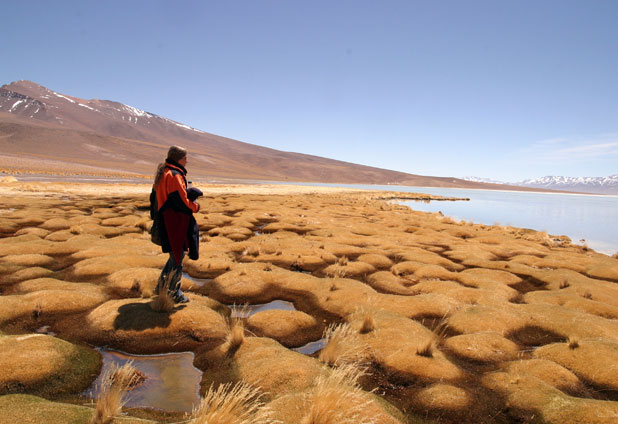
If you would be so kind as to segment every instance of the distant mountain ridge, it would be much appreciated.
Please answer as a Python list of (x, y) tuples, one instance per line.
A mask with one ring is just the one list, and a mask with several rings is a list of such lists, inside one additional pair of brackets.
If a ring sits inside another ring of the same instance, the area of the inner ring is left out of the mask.
[(576, 177), (554, 176), (546, 176), (541, 178), (529, 179), (518, 182), (503, 182), (477, 177), (463, 177), (466, 181), (482, 182), (498, 184), (505, 184), (525, 187), (544, 188), (548, 189), (601, 194), (618, 194), (618, 174), (614, 174), (606, 177)]
[(57, 92), (30, 81), (18, 81), (0, 87), (0, 172), (90, 173), (96, 175), (132, 175), (146, 177), (152, 175), (157, 164), (162, 161), (170, 145), (181, 145), (190, 151), (188, 168), (191, 178), (216, 178), (271, 181), (285, 181), (447, 187), (512, 190), (516, 187), (472, 182), (450, 177), (425, 176), (384, 169), (305, 154), (281, 151), (236, 140), (205, 132), (147, 111), (114, 101), (93, 99), (88, 100)]

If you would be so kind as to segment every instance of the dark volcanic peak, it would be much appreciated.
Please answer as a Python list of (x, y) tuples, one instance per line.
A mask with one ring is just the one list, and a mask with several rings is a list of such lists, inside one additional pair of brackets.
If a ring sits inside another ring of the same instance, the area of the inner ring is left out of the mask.
[(33, 112), (33, 114), (39, 112), (39, 110), (44, 107), (43, 103), (29, 96), (17, 92), (2, 88), (0, 88), (0, 108), (4, 106), (11, 106), (6, 112), (13, 113), (19, 113), (33, 106), (39, 109)]

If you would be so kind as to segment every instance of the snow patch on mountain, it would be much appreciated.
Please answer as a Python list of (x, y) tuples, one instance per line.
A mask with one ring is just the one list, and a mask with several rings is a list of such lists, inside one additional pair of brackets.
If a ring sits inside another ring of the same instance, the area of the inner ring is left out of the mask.
[(20, 104), (24, 102), (24, 100), (18, 100), (17, 102), (13, 104), (13, 105), (9, 111), (10, 112), (11, 112), (16, 109), (16, 107)]
[(501, 181), (493, 180), (488, 178), (484, 178), (472, 176), (465, 176), (467, 177), (462, 177), (462, 179), (468, 181), (485, 183), (500, 184), (508, 184)]
[(98, 110), (87, 105), (86, 105), (79, 103), (78, 102), (78, 106), (79, 106), (89, 109), (93, 111), (98, 111)]
[(124, 110), (130, 113), (135, 116), (140, 117), (146, 117), (150, 118), (156, 116), (143, 110), (124, 104), (123, 105)]
[(51, 92), (58, 97), (62, 98), (70, 102), (76, 104), (74, 103), (78, 103), (77, 102), (65, 96), (55, 92)]
[(554, 176), (550, 176), (534, 179), (528, 179), (516, 184), (521, 185), (548, 186), (578, 186), (601, 187), (618, 187), (618, 174), (605, 177), (574, 177)]
[(489, 183), (513, 185), (525, 187), (544, 188), (549, 189), (604, 194), (618, 194), (618, 174), (614, 174), (606, 177), (576, 177), (554, 176), (547, 176), (540, 178), (528, 179), (518, 182), (502, 182), (480, 177), (463, 177), (464, 180)]

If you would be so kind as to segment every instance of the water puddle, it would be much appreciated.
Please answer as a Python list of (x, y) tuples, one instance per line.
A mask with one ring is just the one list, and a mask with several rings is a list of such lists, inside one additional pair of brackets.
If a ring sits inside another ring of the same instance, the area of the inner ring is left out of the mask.
[(253, 234), (256, 236), (262, 235), (263, 234), (262, 230), (267, 224), (268, 223), (264, 223), (257, 226), (255, 231), (253, 231)]
[(126, 406), (131, 407), (160, 409), (165, 411), (190, 412), (200, 403), (199, 389), (202, 372), (193, 366), (194, 353), (190, 352), (173, 353), (153, 355), (133, 355), (121, 352), (100, 349), (103, 359), (103, 365), (102, 372), (85, 395), (97, 399), (101, 377), (108, 368), (115, 364), (121, 366), (131, 360), (134, 367), (145, 377), (144, 381), (128, 393)]
[(41, 334), (45, 334), (53, 337), (54, 336), (57, 334), (51, 331), (50, 330), (51, 327), (49, 325), (45, 325), (35, 330), (35, 333)]
[(244, 304), (236, 305), (237, 304), (227, 306), (231, 309), (231, 318), (247, 318), (252, 315), (258, 312), (269, 310), (282, 310), (297, 311), (292, 302), (280, 300), (275, 300), (265, 304), (249, 305)]
[(308, 343), (305, 345), (297, 348), (293, 348), (294, 351), (307, 355), (311, 355), (320, 350), (325, 346), (325, 340), (323, 337), (322, 339)]
[(197, 285), (201, 287), (205, 286), (205, 285), (214, 281), (213, 279), (207, 279), (209, 278), (204, 279), (196, 278), (191, 276), (187, 273), (183, 271), (183, 277)]

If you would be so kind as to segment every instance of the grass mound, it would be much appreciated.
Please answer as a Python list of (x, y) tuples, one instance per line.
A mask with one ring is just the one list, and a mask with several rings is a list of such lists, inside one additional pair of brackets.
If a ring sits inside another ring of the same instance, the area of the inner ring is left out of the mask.
[(57, 338), (40, 334), (28, 334), (19, 336), (0, 335), (0, 394), (17, 393), (29, 393), (41, 395), (47, 395), (78, 392), (87, 388), (94, 380), (101, 366), (101, 357), (95, 350), (73, 344)]

